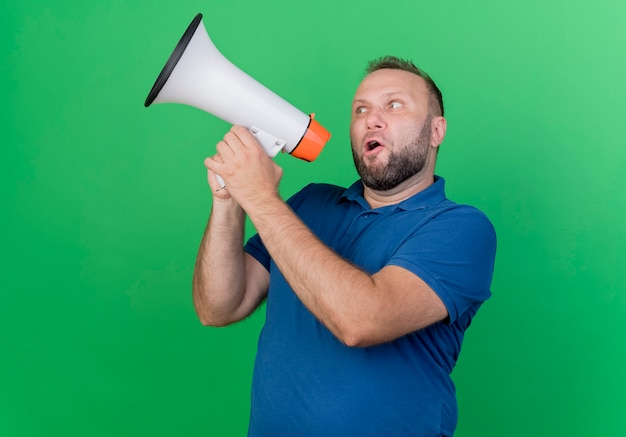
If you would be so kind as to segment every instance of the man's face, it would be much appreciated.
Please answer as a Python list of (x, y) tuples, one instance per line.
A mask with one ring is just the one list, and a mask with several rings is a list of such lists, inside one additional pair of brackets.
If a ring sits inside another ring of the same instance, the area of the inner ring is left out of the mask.
[(415, 74), (401, 70), (389, 69), (382, 69), (369, 74), (361, 83), (356, 92), (353, 102), (350, 132), (353, 156), (356, 168), (365, 185), (371, 189), (383, 191), (392, 189), (424, 169), (431, 151), (431, 120), (428, 109), (429, 96), (425, 81)]

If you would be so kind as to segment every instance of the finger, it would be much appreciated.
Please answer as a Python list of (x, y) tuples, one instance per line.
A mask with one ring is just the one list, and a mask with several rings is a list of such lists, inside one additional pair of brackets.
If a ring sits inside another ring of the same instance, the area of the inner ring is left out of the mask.
[(217, 153), (216, 156), (223, 156), (223, 159), (222, 157), (220, 158), (222, 163), (224, 162), (224, 159), (228, 159), (230, 157), (234, 155), (234, 151), (233, 146), (226, 141), (226, 137), (225, 135), (224, 140), (220, 141), (216, 144), (216, 149)]
[(251, 135), (249, 131), (244, 127), (235, 125), (225, 134), (224, 139), (225, 142), (234, 149), (242, 148), (247, 148), (250, 140)]
[(219, 153), (216, 154), (210, 157), (205, 158), (204, 163), (206, 167), (207, 165), (209, 160), (212, 160), (221, 164), (224, 164), (224, 161), (222, 157)]
[(209, 185), (213, 191), (220, 191), (226, 188), (226, 186), (223, 180), (223, 179), (214, 172), (210, 170), (208, 170), (207, 174), (207, 178)]
[(214, 155), (216, 156), (206, 158), (204, 161), (204, 165), (207, 169), (207, 170), (217, 174), (219, 174), (223, 171), (224, 163), (223, 158), (219, 155)]
[[(209, 185), (214, 192), (218, 192), (224, 190), (226, 187), (225, 183), (221, 176), (210, 168), (211, 164), (216, 161), (211, 161), (211, 158), (207, 158), (205, 161), (205, 165), (207, 169), (207, 180)], [(230, 194), (227, 195), (230, 196)]]
[(231, 126), (230, 134), (235, 137), (238, 142), (244, 147), (248, 148), (249, 144), (253, 143), (256, 139), (247, 128), (237, 125)]

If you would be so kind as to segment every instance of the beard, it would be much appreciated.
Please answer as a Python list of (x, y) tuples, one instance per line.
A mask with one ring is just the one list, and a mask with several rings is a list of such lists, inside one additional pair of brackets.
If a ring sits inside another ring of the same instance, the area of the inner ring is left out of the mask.
[(426, 164), (431, 136), (431, 117), (427, 118), (418, 136), (398, 152), (391, 152), (387, 165), (374, 164), (370, 166), (366, 165), (364, 156), (358, 157), (354, 147), (352, 147), (353, 157), (356, 169), (364, 185), (373, 190), (380, 191), (385, 191), (393, 189), (422, 170)]

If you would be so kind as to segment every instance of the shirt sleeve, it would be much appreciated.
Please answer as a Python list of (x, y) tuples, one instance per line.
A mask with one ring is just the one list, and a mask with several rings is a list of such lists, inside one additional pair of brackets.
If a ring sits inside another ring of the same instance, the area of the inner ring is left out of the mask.
[(388, 263), (405, 268), (420, 277), (442, 300), (448, 311), (450, 324), (455, 321), (472, 307), (487, 300), (491, 295), (490, 289), (495, 260), (496, 242), (495, 230), (487, 217), (481, 212), (471, 207), (461, 207), (444, 212), (419, 229), (404, 242)]

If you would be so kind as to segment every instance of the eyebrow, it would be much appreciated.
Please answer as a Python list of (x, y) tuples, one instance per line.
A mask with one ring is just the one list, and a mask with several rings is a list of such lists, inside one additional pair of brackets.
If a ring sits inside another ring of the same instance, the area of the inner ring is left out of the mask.
[[(399, 90), (393, 90), (395, 91), (390, 91), (383, 94), (382, 95), (383, 98), (389, 98), (398, 95), (406, 94)], [(357, 98), (353, 100), (353, 104), (358, 103), (366, 103), (370, 100), (368, 99), (361, 98)]]

